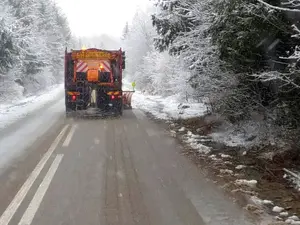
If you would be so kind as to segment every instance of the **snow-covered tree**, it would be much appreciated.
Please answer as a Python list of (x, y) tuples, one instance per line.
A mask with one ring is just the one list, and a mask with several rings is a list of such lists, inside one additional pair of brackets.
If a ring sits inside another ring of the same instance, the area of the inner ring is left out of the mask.
[(147, 54), (149, 52), (153, 50), (153, 40), (155, 33), (155, 31), (151, 23), (151, 19), (148, 14), (154, 9), (151, 7), (145, 12), (141, 10), (137, 10), (132, 21), (132, 22), (129, 26), (128, 32), (126, 38), (122, 41), (123, 48), (126, 52), (126, 76), (131, 79), (135, 79), (135, 75), (137, 71), (139, 71), (140, 67), (143, 63), (143, 59)]
[(15, 19), (14, 18), (10, 13), (6, 1), (4, 1), (0, 3), (0, 14), (3, 15), (0, 19), (0, 72), (0, 76), (4, 76), (12, 66), (13, 63), (16, 58), (16, 50), (14, 45), (13, 42), (12, 24)]
[(175, 95), (182, 100), (186, 98), (186, 94), (191, 93), (192, 91), (188, 81), (190, 76), (190, 72), (186, 70), (184, 62), (180, 56), (172, 56), (166, 51), (162, 52), (154, 51), (150, 51), (143, 59), (143, 63), (140, 68), (136, 75), (136, 79), (137, 83), (141, 83), (143, 85), (143, 89), (152, 94), (166, 96)]
[(64, 49), (70, 41), (70, 30), (66, 19), (55, 4), (50, 0), (1, 0), (0, 5), (1, 46), (0, 49), (1, 58), (0, 65), (0, 95), (2, 100), (4, 95), (10, 95), (15, 97), (19, 97), (24, 94), (44, 88), (60, 81), (63, 79), (63, 59)]
[[(210, 29), (213, 39), (213, 43), (217, 44), (220, 54), (220, 58), (226, 62), (226, 66), (233, 72), (232, 74), (238, 82), (237, 86), (231, 89), (230, 94), (224, 97), (221, 105), (220, 103), (218, 108), (223, 108), (223, 112), (234, 121), (245, 120), (251, 120), (254, 112), (263, 115), (264, 120), (268, 123), (288, 127), (297, 127), (300, 116), (299, 99), (299, 72), (297, 72), (297, 51), (294, 51), (295, 46), (299, 46), (299, 40), (297, 40), (297, 29), (296, 22), (299, 18), (294, 13), (297, 7), (296, 2), (292, 2), (273, 0), (267, 3), (262, 0), (257, 1), (251, 0), (245, 1), (233, 0), (216, 3), (216, 16), (213, 25)], [(286, 7), (286, 4), (294, 4), (293, 9), (281, 10)]]
[(284, 64), (279, 62), (280, 60), (278, 56), (287, 56), (286, 51), (290, 50), (291, 44), (291, 38), (292, 30), (290, 26), (290, 22), (284, 14), (272, 9), (268, 9), (259, 4), (254, 0), (243, 1), (239, 0), (232, 0), (219, 3), (217, 11), (218, 15), (211, 30), (213, 35), (213, 41), (219, 46), (221, 59), (225, 60), (234, 69), (239, 72), (250, 72), (250, 73), (269, 69), (273, 70), (284, 69)]
[(127, 67), (125, 71), (126, 77), (129, 81), (136, 81), (138, 89), (145, 91), (152, 94), (167, 95), (171, 95), (178, 94), (178, 97), (185, 97), (186, 93), (190, 88), (188, 81), (190, 73), (185, 70), (186, 68), (184, 61), (180, 56), (172, 56), (168, 54), (168, 51), (158, 51), (155, 47), (155, 38), (157, 35), (152, 23), (152, 19), (149, 15), (157, 12), (157, 8), (152, 5), (145, 11), (138, 10), (132, 22), (129, 26), (127, 37), (123, 41), (123, 46), (126, 52)]
[(230, 86), (234, 84), (234, 78), (221, 67), (221, 62), (219, 58), (217, 46), (212, 45), (210, 36), (208, 30), (212, 24), (215, 13), (215, 4), (214, 0), (197, 1), (193, 0), (177, 0), (175, 1), (168, 0), (164, 1), (159, 1), (155, 4), (160, 10), (152, 17), (153, 23), (159, 36), (155, 41), (156, 47), (160, 50), (168, 49), (171, 55), (177, 55), (182, 63), (184, 70), (188, 72), (184, 78), (189, 86), (193, 87), (193, 92), (188, 88), (190, 94), (199, 99), (205, 97), (209, 97), (211, 101), (215, 99), (219, 99)]
[(180, 36), (186, 32), (193, 30), (195, 21), (192, 20), (190, 12), (190, 6), (196, 2), (196, 0), (158, 0), (154, 3), (160, 10), (152, 15), (152, 22), (156, 29), (158, 35), (155, 39), (155, 45), (158, 50), (162, 51), (166, 50), (170, 50), (170, 52), (175, 52), (179, 50), (185, 46), (176, 46), (179, 48), (174, 48), (174, 46), (171, 46), (174, 40), (179, 36)]

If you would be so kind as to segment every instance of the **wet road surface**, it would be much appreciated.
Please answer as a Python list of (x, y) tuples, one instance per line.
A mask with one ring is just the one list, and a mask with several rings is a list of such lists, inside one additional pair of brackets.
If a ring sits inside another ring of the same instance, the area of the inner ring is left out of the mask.
[(49, 130), (27, 148), (24, 154), (10, 164), (0, 176), (0, 225), (120, 225), (219, 225), (242, 225), (255, 224), (246, 217), (245, 212), (224, 195), (214, 184), (206, 179), (202, 171), (194, 165), (191, 161), (181, 154), (181, 148), (171, 136), (159, 125), (151, 121), (139, 110), (129, 110), (120, 118), (85, 119), (67, 118), (62, 113), (59, 118)]

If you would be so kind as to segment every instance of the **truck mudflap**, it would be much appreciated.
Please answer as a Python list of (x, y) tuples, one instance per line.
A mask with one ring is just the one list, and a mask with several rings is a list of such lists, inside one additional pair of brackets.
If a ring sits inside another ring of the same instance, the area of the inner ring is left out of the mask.
[(122, 97), (123, 101), (123, 108), (126, 109), (132, 109), (132, 96), (135, 91), (123, 91)]

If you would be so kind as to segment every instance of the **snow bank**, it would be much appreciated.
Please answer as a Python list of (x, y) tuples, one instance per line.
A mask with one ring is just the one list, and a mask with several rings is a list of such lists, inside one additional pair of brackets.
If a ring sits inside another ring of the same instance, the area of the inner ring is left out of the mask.
[(278, 138), (278, 131), (269, 126), (266, 122), (260, 121), (259, 122), (255, 121), (246, 121), (239, 124), (232, 124), (228, 123), (224, 126), (223, 130), (219, 130), (219, 131), (210, 135), (213, 140), (217, 142), (223, 143), (228, 146), (233, 147), (241, 146), (249, 148), (253, 146), (257, 145), (262, 142), (269, 143), (273, 145), (280, 144)]
[(263, 200), (259, 198), (256, 196), (251, 196), (250, 199), (254, 204), (262, 206), (263, 205), (273, 205), (273, 202), (269, 200)]
[(235, 183), (240, 186), (248, 186), (252, 188), (255, 188), (257, 184), (257, 181), (256, 180), (252, 180), (238, 179), (240, 180), (236, 180)]
[(233, 158), (229, 155), (225, 154), (222, 153), (220, 154), (221, 158)]
[(285, 169), (283, 170), (285, 171), (284, 178), (286, 179), (292, 183), (293, 183), (295, 188), (299, 191), (300, 191), (300, 172), (298, 171), (293, 171)]
[(53, 100), (54, 100), (58, 99), (60, 95), (62, 95), (64, 89), (63, 88), (63, 84), (52, 86), (51, 90), (49, 90), (38, 96), (33, 96), (11, 103), (2, 103), (0, 106), (0, 129), (4, 128), (16, 121), (41, 108)]
[(188, 144), (191, 148), (197, 151), (201, 154), (207, 154), (211, 153), (212, 149), (213, 148), (204, 145), (200, 143), (202, 140), (200, 135), (196, 135), (194, 134), (190, 131), (189, 131), (183, 136), (184, 138), (184, 142)]
[(220, 169), (220, 173), (224, 174), (228, 174), (232, 175), (235, 173), (231, 170), (229, 169)]
[(279, 213), (283, 211), (285, 209), (283, 207), (275, 206), (274, 206), (272, 210), (274, 212), (275, 212)]
[(232, 133), (226, 132), (221, 132), (217, 133), (213, 133), (210, 135), (215, 141), (223, 143), (228, 146), (234, 147), (239, 146), (244, 146), (248, 143), (246, 143), (244, 135), (242, 134), (233, 135)]
[(204, 115), (207, 111), (207, 107), (202, 103), (191, 102), (189, 103), (182, 103), (177, 96), (171, 96), (167, 97), (157, 96), (145, 95), (138, 91), (133, 94), (132, 100), (132, 104), (133, 108), (141, 109), (148, 112), (152, 114), (156, 117), (160, 119), (186, 119)]
[(244, 165), (237, 165), (235, 168), (235, 169), (240, 170), (246, 168), (246, 166)]

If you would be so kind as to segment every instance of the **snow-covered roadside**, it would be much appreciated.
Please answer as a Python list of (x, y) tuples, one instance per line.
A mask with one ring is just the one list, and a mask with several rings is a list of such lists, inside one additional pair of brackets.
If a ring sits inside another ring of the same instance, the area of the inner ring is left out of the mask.
[(145, 95), (138, 91), (133, 94), (132, 100), (132, 104), (133, 108), (137, 108), (150, 113), (157, 118), (166, 120), (173, 119), (186, 119), (205, 115), (207, 108), (204, 103), (190, 102), (186, 102), (182, 103), (177, 96), (171, 96), (167, 97), (157, 96)]
[(11, 102), (1, 103), (0, 106), (0, 129), (2, 129), (13, 123), (18, 120), (25, 117), (26, 115), (30, 114), (39, 109), (43, 107), (50, 102), (59, 98), (59, 96), (63, 94), (64, 89), (63, 88), (63, 84), (59, 84), (59, 85), (54, 86), (46, 91), (44, 93), (37, 96), (33, 96), (26, 98), (20, 100), (15, 102)]

